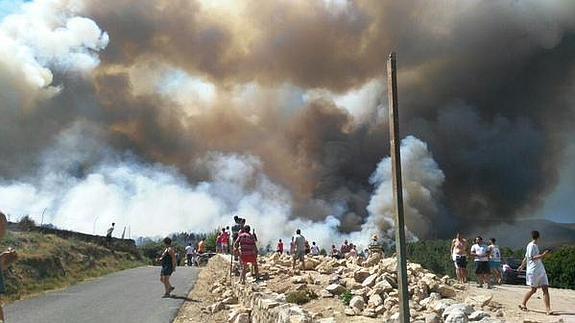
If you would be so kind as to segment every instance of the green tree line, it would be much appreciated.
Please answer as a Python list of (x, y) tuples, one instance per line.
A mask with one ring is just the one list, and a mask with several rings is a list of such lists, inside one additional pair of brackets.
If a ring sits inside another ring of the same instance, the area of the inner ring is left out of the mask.
[[(447, 240), (427, 240), (407, 244), (407, 256), (410, 261), (418, 263), (440, 276), (447, 275), (451, 277), (455, 277), (454, 265), (451, 256), (450, 251), (451, 241)], [(544, 258), (544, 264), (547, 272), (551, 287), (562, 288), (575, 289), (575, 246), (571, 245), (564, 245), (551, 252), (548, 256)], [(524, 249), (513, 250), (504, 246), (501, 250), (503, 258), (513, 258), (522, 259), (525, 253)], [(473, 261), (468, 261), (468, 271), (471, 279), (475, 281), (474, 266)]]

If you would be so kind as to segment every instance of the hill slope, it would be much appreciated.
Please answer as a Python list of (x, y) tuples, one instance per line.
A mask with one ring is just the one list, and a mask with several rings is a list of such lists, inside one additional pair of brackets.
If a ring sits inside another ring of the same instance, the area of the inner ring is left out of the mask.
[(4, 240), (0, 242), (0, 251), (12, 246), (17, 250), (19, 258), (13, 265), (4, 272), (8, 300), (18, 299), (28, 295), (56, 288), (64, 287), (79, 281), (117, 271), (143, 265), (141, 258), (138, 254), (120, 251), (114, 251), (100, 245), (71, 238), (65, 239), (52, 234), (44, 234), (37, 232), (8, 232)]

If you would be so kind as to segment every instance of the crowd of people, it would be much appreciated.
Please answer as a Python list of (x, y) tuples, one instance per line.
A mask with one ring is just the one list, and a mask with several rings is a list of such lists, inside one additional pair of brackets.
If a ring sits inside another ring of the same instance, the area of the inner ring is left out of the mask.
[[(491, 289), (494, 284), (502, 284), (502, 259), (501, 252), (494, 238), (489, 239), (489, 243), (484, 242), (483, 238), (480, 236), (475, 237), (473, 245), (469, 248), (467, 240), (458, 232), (456, 238), (452, 240), (450, 252), (455, 265), (456, 275), (459, 281), (464, 284), (468, 282), (468, 274), (467, 267), (468, 257), (473, 259), (479, 288), (485, 287)], [(531, 287), (524, 297), (522, 303), (518, 306), (522, 310), (527, 311), (527, 303), (538, 288), (542, 289), (544, 297), (543, 298), (547, 314), (551, 313), (550, 304), (550, 298), (548, 290), (549, 283), (542, 259), (550, 252), (547, 250), (540, 254), (538, 246), (540, 235), (538, 231), (532, 231), (531, 234), (532, 241), (527, 245), (525, 255), (520, 266), (517, 270), (522, 271), (526, 266), (526, 285)]]
[[(451, 242), (450, 255), (454, 262), (456, 276), (460, 283), (464, 284), (468, 283), (468, 258), (473, 260), (479, 288), (485, 287), (489, 289), (495, 284), (502, 284), (502, 255), (494, 237), (485, 242), (481, 236), (475, 237), (474, 242), (470, 247), (468, 242), (459, 232)], [(245, 219), (235, 216), (233, 227), (222, 228), (216, 239), (216, 253), (230, 254), (234, 260), (229, 271), (239, 273), (242, 285), (246, 280), (246, 274), (251, 267), (253, 277), (257, 280), (259, 276), (257, 257), (258, 257), (257, 236), (254, 229), (247, 225)], [(549, 252), (540, 253), (537, 244), (540, 232), (532, 231), (532, 240), (527, 246), (525, 256), (519, 270), (526, 266), (526, 284), (531, 287), (518, 308), (527, 310), (526, 304), (539, 287), (543, 290), (545, 304), (548, 314), (550, 310), (550, 299), (548, 291), (548, 280), (542, 260)], [(384, 256), (383, 244), (379, 241), (377, 235), (373, 235), (366, 249), (359, 251), (357, 245), (346, 240), (338, 248), (335, 244), (331, 244), (330, 256), (336, 259), (351, 259), (359, 265), (370, 266), (378, 263)], [(306, 257), (314, 257), (322, 254), (327, 256), (327, 251), (321, 249), (316, 241), (309, 242), (302, 233), (301, 229), (297, 229), (289, 242), (289, 249), (285, 250), (283, 240), (279, 239), (277, 244), (276, 251), (280, 255), (285, 253), (292, 257), (292, 269), (294, 273), (300, 268), (305, 271)], [(169, 283), (169, 277), (176, 267), (175, 252), (171, 245), (171, 240), (167, 237), (164, 241), (166, 248), (159, 259), (162, 265), (161, 280), (164, 285), (166, 296), (175, 288)], [(190, 244), (186, 247), (187, 265), (198, 265), (198, 257), (205, 252), (205, 241), (201, 240), (196, 249)]]

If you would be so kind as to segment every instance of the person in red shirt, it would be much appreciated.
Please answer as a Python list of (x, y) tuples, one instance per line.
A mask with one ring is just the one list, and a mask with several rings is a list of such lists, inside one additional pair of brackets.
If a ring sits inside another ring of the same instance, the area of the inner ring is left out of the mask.
[(252, 264), (255, 274), (255, 278), (258, 279), (257, 252), (256, 240), (250, 232), (250, 226), (246, 225), (238, 236), (237, 240), (235, 241), (234, 246), (237, 250), (239, 248), (241, 268), (240, 284), (245, 284), (246, 272), (248, 268), (248, 264)]
[(284, 247), (283, 243), (281, 239), (279, 239), (279, 241), (277, 245), (277, 250), (276, 250), (280, 255), (284, 253), (283, 252)]
[(227, 254), (228, 253), (229, 235), (225, 228), (222, 228), (222, 231), (219, 237), (220, 241), (221, 253)]

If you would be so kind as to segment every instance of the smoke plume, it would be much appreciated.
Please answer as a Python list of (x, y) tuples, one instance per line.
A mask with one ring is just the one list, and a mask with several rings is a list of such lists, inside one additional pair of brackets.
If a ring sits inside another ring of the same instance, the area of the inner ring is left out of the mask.
[(328, 243), (328, 237), (352, 237), (391, 232), (387, 118), (384, 75), (387, 53), (398, 51), (400, 124), (403, 140), (407, 225), (414, 238), (444, 237), (476, 217), (495, 224), (539, 212), (552, 191), (557, 196), (558, 171), (565, 168), (565, 155), (575, 110), (573, 106), (575, 41), (575, 4), (571, 1), (441, 1), (437, 2), (360, 0), (271, 1), (185, 0), (121, 0), (109, 2), (86, 0), (34, 0), (0, 21), (0, 150), (0, 208), (16, 214), (37, 213), (46, 206), (51, 221), (61, 226), (84, 231), (101, 230), (108, 221), (129, 223), (135, 233), (148, 234), (187, 230), (207, 231), (214, 225), (225, 225), (233, 214), (243, 214), (271, 241), (299, 227)]

